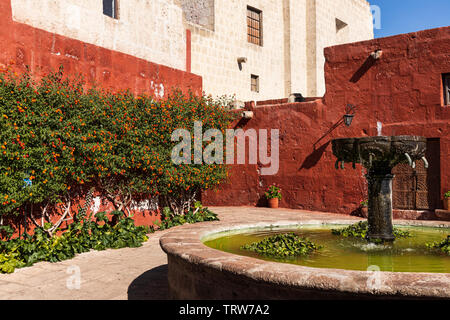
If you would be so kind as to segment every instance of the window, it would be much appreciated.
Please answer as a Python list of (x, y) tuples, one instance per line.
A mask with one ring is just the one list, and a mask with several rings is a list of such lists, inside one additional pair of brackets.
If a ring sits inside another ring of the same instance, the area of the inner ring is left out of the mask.
[(118, 0), (103, 0), (103, 14), (115, 19), (118, 19)]
[(259, 76), (255, 75), (252, 74), (251, 77), (251, 90), (252, 92), (256, 92), (259, 93)]
[(247, 7), (247, 34), (248, 42), (258, 45), (262, 46), (262, 12), (259, 10), (251, 7)]
[(450, 74), (444, 74), (443, 77), (444, 98), (444, 105), (450, 105)]

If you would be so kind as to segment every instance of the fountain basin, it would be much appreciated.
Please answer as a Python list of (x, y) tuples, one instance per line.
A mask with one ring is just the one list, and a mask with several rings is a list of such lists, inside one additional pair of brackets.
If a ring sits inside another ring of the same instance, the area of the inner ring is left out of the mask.
[[(381, 272), (382, 285), (374, 289), (370, 282), (374, 272), (349, 270), (316, 268), (267, 261), (220, 251), (207, 247), (202, 240), (220, 232), (237, 231), (252, 228), (263, 228), (277, 226), (285, 227), (303, 225), (339, 224), (343, 225), (355, 223), (356, 219), (320, 219), (302, 218), (293, 214), (286, 214), (282, 220), (269, 217), (258, 223), (234, 222), (217, 222), (183, 226), (163, 236), (160, 240), (161, 247), (167, 253), (169, 270), (168, 277), (170, 297), (176, 299), (268, 299), (387, 299), (450, 298), (450, 274), (443, 273)], [(450, 228), (450, 223), (423, 221), (403, 221), (395, 224), (404, 225), (418, 225)]]
[[(394, 244), (372, 244), (361, 238), (345, 237), (333, 234), (331, 229), (341, 229), (341, 225), (303, 225), (287, 228), (275, 228), (253, 229), (234, 231), (212, 235), (202, 239), (207, 246), (211, 248), (235, 254), (269, 261), (294, 264), (314, 268), (320, 268), (364, 271), (373, 270), (395, 272), (446, 273), (450, 273), (450, 256), (438, 250), (431, 250), (424, 244), (438, 242), (446, 238), (449, 230), (442, 228), (404, 227), (395, 227), (410, 232), (411, 236), (397, 239)], [(322, 248), (305, 256), (285, 257), (273, 257), (242, 249), (244, 245), (260, 241), (267, 237), (287, 233), (294, 233), (301, 237), (306, 238)]]

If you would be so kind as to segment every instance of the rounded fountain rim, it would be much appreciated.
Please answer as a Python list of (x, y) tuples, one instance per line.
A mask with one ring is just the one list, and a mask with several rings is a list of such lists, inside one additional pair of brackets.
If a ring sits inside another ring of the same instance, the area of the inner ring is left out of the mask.
[[(161, 247), (167, 254), (204, 267), (226, 272), (264, 282), (311, 289), (316, 290), (323, 290), (325, 285), (327, 290), (334, 290), (362, 294), (413, 297), (450, 297), (450, 274), (444, 273), (388, 272), (380, 272), (385, 285), (375, 291), (367, 285), (373, 272), (341, 269), (315, 268), (297, 265), (262, 260), (255, 258), (233, 254), (207, 247), (201, 240), (214, 234), (240, 229), (299, 226), (314, 225), (328, 225), (332, 224), (341, 225), (351, 224), (360, 220), (352, 219), (316, 220), (304, 220), (295, 219), (283, 221), (266, 221), (254, 223), (245, 223), (210, 222), (193, 225), (181, 226), (159, 238)], [(427, 221), (396, 221), (395, 225), (407, 226), (444, 227), (449, 229), (450, 223), (443, 222), (435, 223)]]

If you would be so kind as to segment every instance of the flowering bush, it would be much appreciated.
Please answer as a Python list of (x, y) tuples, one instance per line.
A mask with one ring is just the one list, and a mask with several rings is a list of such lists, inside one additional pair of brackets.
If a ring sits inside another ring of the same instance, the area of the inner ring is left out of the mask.
[(0, 76), (0, 125), (2, 129), (0, 133), (1, 152), (0, 157), (0, 212), (2, 216), (28, 204), (42, 205), (42, 211), (47, 213), (48, 204), (57, 205), (62, 204), (73, 181), (80, 178), (77, 168), (78, 164), (75, 160), (73, 154), (76, 150), (70, 140), (69, 130), (70, 120), (67, 109), (74, 108), (81, 88), (60, 81), (60, 74), (54, 74), (43, 80), (41, 86), (35, 87), (28, 74), (26, 74), (21, 78), (6, 77)]
[[(86, 89), (82, 79), (64, 79), (62, 68), (56, 73), (50, 74), (38, 83), (32, 80), (30, 75), (16, 76), (9, 74), (0, 74), (0, 163), (0, 226), (6, 216), (25, 214), (40, 229), (51, 237), (64, 222), (77, 220), (77, 212), (71, 212), (75, 199), (91, 194), (93, 189), (98, 190), (112, 202), (116, 211), (124, 211), (129, 217), (132, 201), (158, 197), (177, 214), (185, 214), (192, 207), (199, 190), (215, 187), (226, 178), (226, 167), (222, 165), (175, 165), (171, 160), (171, 152), (176, 143), (171, 141), (172, 131), (181, 128), (192, 129), (195, 121), (203, 121), (203, 131), (213, 127), (225, 132), (233, 118), (231, 113), (221, 107), (219, 103), (205, 97), (200, 97), (175, 91), (167, 99), (156, 101), (149, 96), (135, 96), (127, 91), (112, 93), (94, 88)], [(59, 217), (55, 224), (52, 214)]]
[(270, 186), (265, 194), (266, 198), (269, 199), (274, 199), (276, 198), (280, 200), (282, 199), (281, 189), (278, 187), (274, 185)]

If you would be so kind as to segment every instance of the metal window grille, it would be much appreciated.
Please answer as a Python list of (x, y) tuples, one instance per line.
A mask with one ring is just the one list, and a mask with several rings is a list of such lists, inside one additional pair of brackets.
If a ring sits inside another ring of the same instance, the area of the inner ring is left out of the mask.
[(262, 46), (262, 12), (259, 10), (254, 8), (248, 7), (247, 8), (247, 34), (248, 42), (258, 45)]

